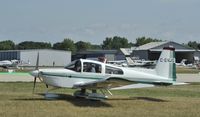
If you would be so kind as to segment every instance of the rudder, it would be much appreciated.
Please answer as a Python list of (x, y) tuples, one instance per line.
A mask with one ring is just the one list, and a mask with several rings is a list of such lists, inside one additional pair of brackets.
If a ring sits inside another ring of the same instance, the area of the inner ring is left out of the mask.
[(169, 78), (170, 79), (174, 81), (176, 81), (176, 71), (175, 56), (175, 48), (171, 47), (164, 47), (159, 58), (155, 69), (156, 69), (156, 71), (157, 75), (158, 75)]

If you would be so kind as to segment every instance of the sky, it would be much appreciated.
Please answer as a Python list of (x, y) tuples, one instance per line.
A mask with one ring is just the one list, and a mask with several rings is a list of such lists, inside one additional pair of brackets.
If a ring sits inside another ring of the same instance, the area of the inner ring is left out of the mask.
[(186, 43), (189, 41), (195, 41), (199, 42), (200, 38), (200, 0), (0, 0), (0, 41), (5, 40), (11, 40), (17, 43), (24, 41), (37, 41), (54, 43), (63, 41), (64, 38), (69, 38), (75, 41), (85, 41), (90, 42), (93, 44), (101, 44), (106, 37), (118, 36), (127, 38), (131, 42), (135, 42), (136, 38), (143, 36), (182, 43)]

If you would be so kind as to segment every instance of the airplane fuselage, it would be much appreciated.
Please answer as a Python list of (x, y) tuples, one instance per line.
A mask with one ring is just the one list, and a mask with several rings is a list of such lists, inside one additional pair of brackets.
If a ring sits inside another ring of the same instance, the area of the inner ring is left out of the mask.
[[(34, 83), (33, 92), (35, 85), (37, 77), (42, 78), (44, 83), (48, 85), (56, 87), (78, 88), (82, 90), (74, 92), (74, 96), (81, 97), (85, 97), (91, 99), (103, 99), (107, 98), (105, 94), (102, 90), (106, 90), (110, 93), (109, 89), (115, 88), (127, 88), (126, 86), (134, 85), (137, 87), (141, 87), (140, 83), (141, 84), (145, 85), (172, 85), (176, 84), (176, 77), (175, 54), (175, 48), (171, 47), (164, 47), (162, 52), (156, 65), (155, 69), (133, 68), (119, 67), (97, 61), (82, 59), (76, 60), (71, 63), (62, 69), (38, 69), (39, 59), (39, 54), (38, 54), (35, 71), (32, 71), (31, 74), (34, 78)], [(86, 90), (90, 89), (92, 93), (87, 94)], [(101, 90), (102, 94), (97, 93), (97, 89)]]
[[(129, 68), (119, 67), (112, 65), (107, 64), (95, 61), (85, 60), (82, 59), (80, 60), (81, 64), (81, 70), (78, 72), (73, 70), (66, 67), (65, 69), (40, 69), (39, 72), (39, 77), (43, 78), (44, 83), (51, 86), (60, 87), (74, 88), (75, 85), (78, 84), (96, 81), (108, 78), (110, 77), (117, 78), (129, 81), (133, 83), (135, 82), (138, 83), (144, 83), (148, 84), (159, 81), (160, 82), (172, 82), (169, 79), (158, 75), (156, 75), (156, 71), (152, 69), (142, 69), (136, 68), (138, 69)], [(100, 65), (100, 71), (102, 72), (97, 73), (84, 71), (84, 63), (86, 63)]]

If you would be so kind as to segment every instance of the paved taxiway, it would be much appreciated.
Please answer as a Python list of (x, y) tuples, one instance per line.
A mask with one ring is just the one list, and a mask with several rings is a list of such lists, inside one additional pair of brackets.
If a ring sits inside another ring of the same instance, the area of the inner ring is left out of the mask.
[[(11, 74), (7, 73), (3, 73), (5, 74), (0, 74), (0, 82), (31, 82), (33, 81), (33, 77), (31, 76), (27, 73), (9, 73)], [(177, 81), (180, 82), (200, 82), (200, 74), (177, 74)]]
[(198, 74), (177, 74), (177, 81), (180, 82), (200, 82), (200, 73)]

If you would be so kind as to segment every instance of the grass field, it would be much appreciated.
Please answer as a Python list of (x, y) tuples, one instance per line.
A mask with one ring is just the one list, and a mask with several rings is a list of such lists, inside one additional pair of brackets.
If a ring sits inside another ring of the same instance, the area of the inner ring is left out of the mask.
[(200, 83), (192, 84), (184, 86), (157, 87), (153, 88), (136, 89), (116, 91), (112, 91), (112, 93), (115, 94), (105, 101), (92, 101), (84, 99), (78, 99), (71, 96), (74, 90), (70, 89), (60, 89), (53, 92), (60, 94), (60, 98), (53, 100), (46, 100), (43, 96), (46, 89), (44, 85), (40, 83), (37, 84), (37, 87), (35, 93), (37, 94), (32, 94), (32, 83), (0, 83), (0, 117), (65, 117), (88, 117), (92, 116), (97, 117), (144, 117), (182, 117), (199, 117), (200, 107)]
[(200, 72), (200, 70), (199, 69), (195, 69), (193, 68), (192, 70), (192, 68), (178, 67), (177, 66), (176, 71), (177, 73), (181, 73), (186, 74), (186, 73), (195, 74)]

